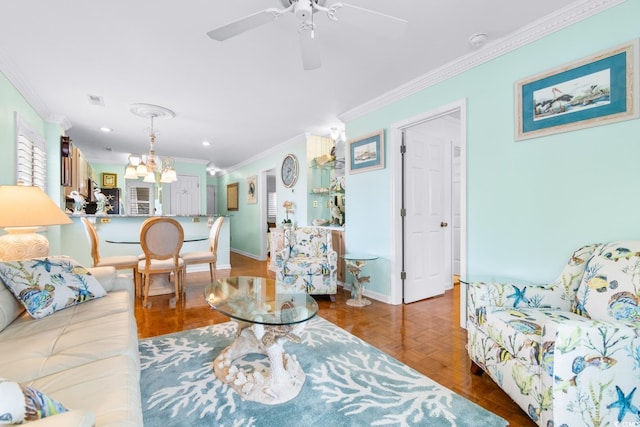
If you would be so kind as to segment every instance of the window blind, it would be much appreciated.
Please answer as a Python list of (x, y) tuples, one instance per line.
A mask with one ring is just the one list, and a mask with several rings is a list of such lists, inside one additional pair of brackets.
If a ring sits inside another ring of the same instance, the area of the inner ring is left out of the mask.
[(270, 192), (268, 193), (267, 202), (267, 215), (269, 219), (273, 219), (274, 222), (277, 215), (277, 193), (275, 192)]
[(150, 188), (146, 187), (130, 186), (127, 191), (128, 204), (127, 205), (130, 211), (129, 213), (133, 215), (150, 215)]
[(16, 180), (28, 186), (37, 186), (46, 192), (47, 178), (47, 166), (46, 145), (43, 137), (35, 132), (28, 124), (16, 116), (17, 141), (16, 146), (17, 159), (16, 160)]

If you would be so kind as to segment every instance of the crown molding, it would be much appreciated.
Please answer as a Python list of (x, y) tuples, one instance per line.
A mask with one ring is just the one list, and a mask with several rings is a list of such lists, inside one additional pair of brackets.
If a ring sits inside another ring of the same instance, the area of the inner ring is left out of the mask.
[(253, 163), (269, 156), (280, 152), (289, 147), (296, 147), (303, 137), (305, 140), (309, 133), (301, 133), (283, 142), (242, 161), (226, 169), (222, 170), (218, 170), (219, 174), (218, 176), (225, 176), (242, 167)]
[(487, 44), (484, 48), (461, 57), (377, 97), (339, 115), (339, 119), (344, 122), (349, 122), (416, 93), (494, 59), (544, 37), (550, 34), (625, 2), (627, 0), (579, 0), (568, 6), (542, 18), (520, 29), (500, 40)]
[(49, 114), (51, 115), (47, 116), (45, 120), (48, 122), (56, 124), (63, 128), (66, 131), (72, 127), (72, 123), (70, 121), (65, 115), (59, 114)]
[(48, 117), (53, 114), (44, 101), (22, 76), (23, 74), (19, 68), (19, 66), (12, 61), (7, 53), (0, 48), (0, 71), (24, 98), (27, 102), (36, 112), (43, 119)]

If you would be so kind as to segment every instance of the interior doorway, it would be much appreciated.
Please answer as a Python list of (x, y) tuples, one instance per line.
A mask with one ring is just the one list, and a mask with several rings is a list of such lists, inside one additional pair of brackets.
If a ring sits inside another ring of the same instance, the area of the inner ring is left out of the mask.
[(277, 202), (276, 197), (276, 169), (269, 169), (261, 171), (261, 182), (259, 185), (259, 189), (260, 229), (261, 240), (260, 249), (260, 260), (266, 260), (270, 245), (270, 235), (269, 230), (270, 226), (275, 227)]
[[(466, 275), (466, 103), (464, 99), (391, 125), (390, 159), (393, 185), (392, 234), (394, 245), (391, 262), (392, 277), (391, 302), (395, 304), (405, 303), (406, 286), (437, 286), (443, 290), (452, 286), (452, 274)], [(437, 145), (442, 147), (442, 157), (446, 159), (448, 171), (441, 172), (447, 179), (440, 182), (432, 172), (433, 165), (421, 172), (407, 176), (403, 169), (403, 158), (401, 151), (403, 144), (415, 142), (422, 138), (422, 149), (431, 151), (431, 157), (438, 151)], [(427, 244), (411, 235), (420, 227), (437, 237)], [(425, 214), (422, 223), (419, 216), (407, 220), (411, 213), (404, 211), (410, 203), (412, 208), (421, 206)], [(431, 197), (442, 197), (442, 209), (433, 209)], [(411, 195), (405, 193), (405, 179), (412, 179)], [(461, 291), (461, 308), (466, 307), (466, 293)], [(421, 280), (406, 284), (405, 278), (415, 279), (422, 275)], [(465, 312), (461, 309), (460, 324), (464, 325)], [(417, 267), (423, 270), (409, 272), (404, 269)], [(420, 191), (420, 184), (427, 188), (434, 187), (429, 191)], [(458, 177), (454, 180), (452, 171), (457, 171)], [(434, 295), (442, 292), (437, 288)], [(453, 258), (459, 258), (455, 264)], [(454, 264), (458, 270), (454, 272)], [(457, 200), (453, 201), (454, 194)]]

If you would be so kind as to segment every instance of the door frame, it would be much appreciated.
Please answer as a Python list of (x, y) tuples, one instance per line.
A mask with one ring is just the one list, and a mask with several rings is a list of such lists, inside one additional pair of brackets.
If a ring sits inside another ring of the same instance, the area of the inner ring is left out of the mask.
[[(465, 278), (467, 265), (466, 257), (467, 251), (467, 209), (466, 205), (467, 185), (467, 142), (466, 135), (467, 123), (466, 98), (464, 98), (397, 122), (390, 124), (389, 164), (391, 169), (391, 193), (392, 200), (391, 207), (391, 222), (392, 226), (391, 235), (392, 244), (391, 265), (391, 304), (402, 304), (402, 282), (401, 278), (402, 266), (402, 218), (400, 212), (402, 193), (401, 160), (400, 147), (402, 143), (402, 131), (407, 128), (431, 120), (457, 112), (460, 116), (460, 151), (461, 186), (460, 191), (461, 205), (460, 256), (460, 276)], [(461, 308), (460, 313), (460, 324), (463, 328), (466, 324), (466, 289), (461, 288), (460, 297)]]

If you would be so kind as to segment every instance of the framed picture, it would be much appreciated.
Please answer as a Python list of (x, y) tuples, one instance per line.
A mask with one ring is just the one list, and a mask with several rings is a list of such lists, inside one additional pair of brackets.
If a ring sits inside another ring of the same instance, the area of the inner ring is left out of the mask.
[(252, 176), (248, 178), (247, 179), (247, 203), (250, 204), (256, 204), (257, 202), (257, 176)]
[(102, 179), (101, 187), (108, 188), (113, 188), (117, 187), (117, 174), (107, 173), (102, 173), (101, 177)]
[(363, 136), (355, 140), (349, 142), (349, 171), (351, 174), (384, 168), (384, 131), (382, 130)]
[(227, 211), (236, 211), (239, 209), (238, 202), (238, 190), (239, 184), (237, 183), (227, 184)]
[(515, 86), (516, 107), (516, 141), (631, 119), (639, 118), (638, 79), (638, 39), (628, 43), (529, 78), (517, 82)]

